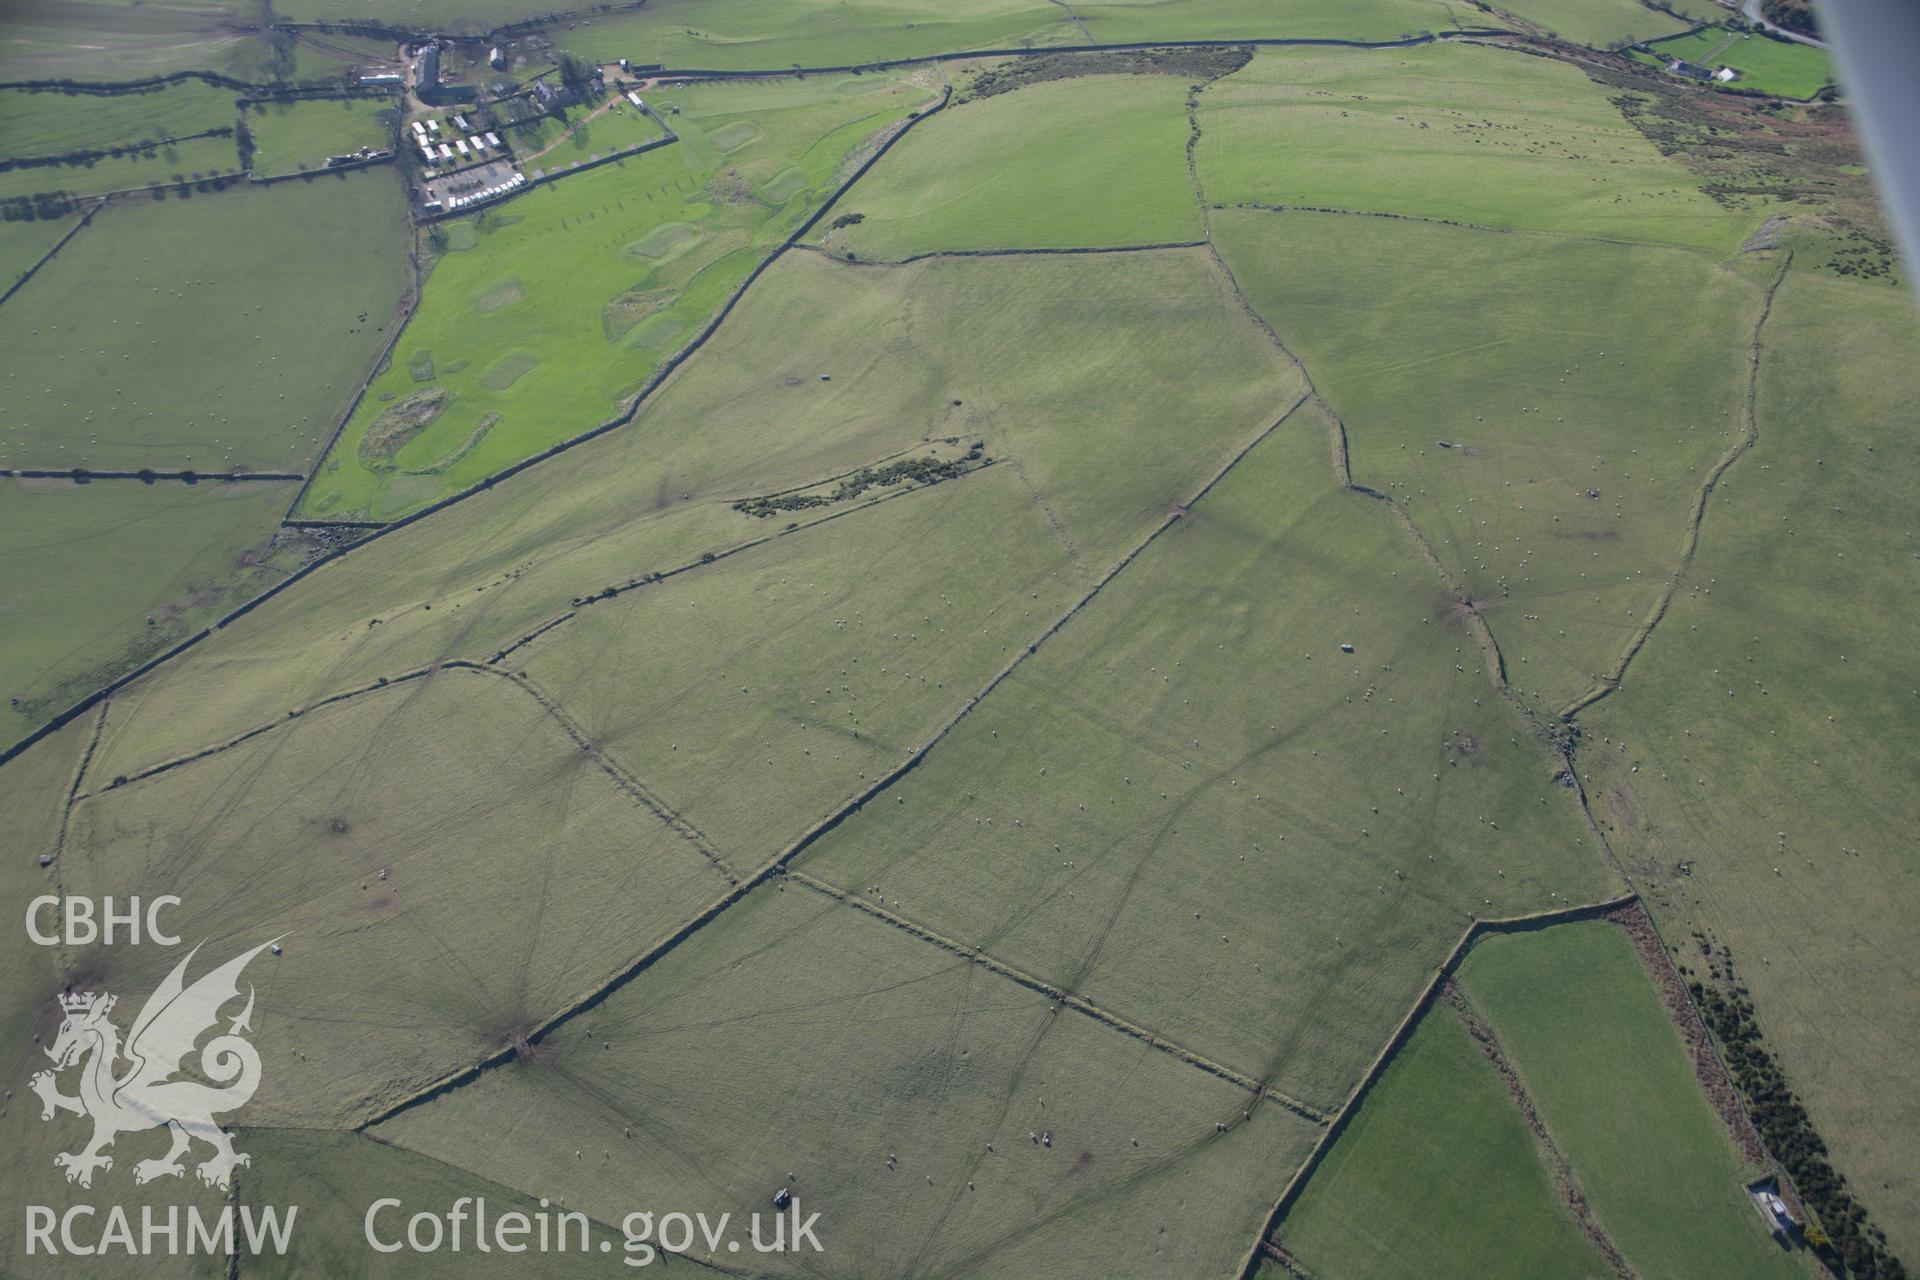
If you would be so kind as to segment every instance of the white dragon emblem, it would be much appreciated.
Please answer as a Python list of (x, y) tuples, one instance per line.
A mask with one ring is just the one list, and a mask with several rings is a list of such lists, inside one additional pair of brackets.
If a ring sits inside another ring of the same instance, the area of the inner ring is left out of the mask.
[[(123, 1048), (118, 1027), (107, 1018), (117, 1000), (111, 994), (83, 992), (59, 997), (65, 1018), (48, 1053), (56, 1065), (33, 1076), (29, 1085), (43, 1101), (43, 1121), (62, 1111), (91, 1118), (96, 1128), (83, 1150), (54, 1156), (69, 1181), (90, 1188), (95, 1170), (113, 1168), (107, 1151), (117, 1134), (166, 1126), (173, 1142), (165, 1156), (135, 1164), (136, 1183), (183, 1174), (182, 1158), (195, 1138), (213, 1148), (213, 1154), (195, 1170), (205, 1184), (226, 1188), (236, 1167), (250, 1163), (249, 1156), (237, 1152), (213, 1116), (237, 1110), (251, 1099), (260, 1081), (259, 1053), (240, 1033), (249, 1030), (255, 1000), (249, 984), (245, 1009), (199, 1051), (198, 1072), (221, 1087), (177, 1078), (203, 1032), (216, 1025), (222, 1006), (239, 996), (238, 978), (244, 967), (272, 942), (262, 944), (185, 986), (184, 975), (197, 947), (170, 972), (140, 1010)], [(82, 1062), (78, 1097), (59, 1092), (57, 1073)], [(116, 1076), (116, 1065), (124, 1056), (129, 1066)]]

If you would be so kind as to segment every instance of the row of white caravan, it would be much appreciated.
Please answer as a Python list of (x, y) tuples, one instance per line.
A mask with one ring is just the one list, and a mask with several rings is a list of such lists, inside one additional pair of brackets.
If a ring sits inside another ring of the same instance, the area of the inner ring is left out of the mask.
[(467, 195), (448, 197), (444, 206), (449, 210), (457, 209), (486, 201), (510, 193), (526, 183), (526, 178), (523, 173), (515, 172), (509, 180)]
[(457, 161), (472, 156), (481, 156), (487, 149), (500, 150), (506, 149), (495, 132), (488, 132), (483, 136), (474, 134), (463, 140), (457, 138), (450, 142), (438, 142), (419, 136), (419, 127), (416, 121), (416, 143), (425, 161), (430, 165), (448, 161)]

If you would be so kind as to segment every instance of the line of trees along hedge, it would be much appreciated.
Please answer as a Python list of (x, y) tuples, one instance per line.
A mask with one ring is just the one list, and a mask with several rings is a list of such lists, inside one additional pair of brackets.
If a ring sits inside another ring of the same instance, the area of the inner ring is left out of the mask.
[(1845, 1177), (1831, 1166), (1826, 1146), (1765, 1043), (1746, 987), (1736, 979), (1730, 952), (1699, 939), (1717, 984), (1690, 978), (1688, 987), (1711, 1030), (1723, 1047), (1725, 1060), (1769, 1151), (1779, 1160), (1818, 1222), (1809, 1225), (1808, 1242), (1845, 1266), (1846, 1274), (1854, 1280), (1907, 1280), (1908, 1270), (1888, 1249), (1885, 1233), (1869, 1221), (1866, 1209), (1850, 1194)]

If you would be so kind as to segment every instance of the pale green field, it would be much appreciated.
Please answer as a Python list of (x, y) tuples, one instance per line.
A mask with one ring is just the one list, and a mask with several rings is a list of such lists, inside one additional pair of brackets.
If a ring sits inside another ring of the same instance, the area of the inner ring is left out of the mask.
[(543, 1040), (538, 1053), (484, 1074), (479, 1081), (374, 1127), (373, 1135), (531, 1194), (553, 1195), (608, 1221), (637, 1204), (683, 1205), (747, 1215), (787, 1180), (804, 1211), (820, 1210), (823, 1254), (754, 1257), (758, 1274), (1037, 1276), (1056, 1275), (1232, 1277), (1268, 1208), (1268, 1189), (1304, 1156), (1316, 1127), (1226, 1082), (838, 901), (797, 886), (763, 886), (634, 981)]
[[(1563, 39), (1600, 48), (1642, 40), (1651, 40), (1687, 29), (1685, 21), (1643, 5), (1637, 0), (1497, 0), (1496, 8), (1515, 15)], [(1684, 1), (1674, 8), (1686, 8)]]
[(1326, 1111), (1335, 1110), (1473, 916), (1512, 915), (1610, 892), (1567, 794), (1551, 784), (1552, 759), (1509, 708), (1488, 697), (1471, 639), (1429, 617), (1430, 578), (1401, 526), (1381, 504), (1335, 485), (1325, 421), (1303, 409), (1261, 444), (931, 752), (924, 764), (806, 853), (798, 867), (854, 893), (873, 885), (906, 916), (1074, 991), (1134, 1022)]
[[(302, 515), (394, 517), (475, 482), (543, 448), (611, 420), (653, 371), (692, 338), (759, 261), (820, 206), (850, 152), (927, 100), (927, 91), (903, 80), (875, 78), (844, 94), (831, 80), (809, 80), (799, 95), (784, 87), (720, 85), (652, 95), (683, 136), (683, 142), (545, 185), (471, 221), (448, 223), (445, 246), (432, 266), (420, 307), (302, 502)], [(385, 448), (364, 443), (390, 405), (423, 392), (445, 394), (445, 404), (426, 428)], [(727, 132), (748, 139), (723, 152), (709, 137)], [(802, 179), (760, 196), (792, 170)], [(555, 158), (575, 158), (563, 140)]]
[(1920, 996), (1906, 977), (1917, 898), (1909, 836), (1920, 818), (1911, 781), (1920, 768), (1909, 723), (1920, 671), (1910, 639), (1920, 622), (1911, 585), (1917, 547), (1912, 497), (1920, 481), (1904, 432), (1920, 409), (1920, 384), (1909, 358), (1920, 331), (1904, 291), (1840, 280), (1795, 266), (1780, 289), (1764, 334), (1756, 445), (1731, 468), (1710, 500), (1695, 561), (1669, 612), (1615, 694), (1582, 712), (1581, 769), (1616, 848), (1633, 863), (1671, 937), (1702, 927), (1733, 953), (1771, 1047), (1857, 1195), (1909, 1260), (1920, 1247), (1920, 1180), (1891, 1136), (1920, 1126), (1915, 1058), (1899, 1029), (1920, 1020)]
[(1397, 1275), (1439, 1280), (1600, 1280), (1612, 1272), (1584, 1238), (1560, 1198), (1539, 1146), (1504, 1083), (1452, 1009), (1437, 1005), (1426, 1013), (1282, 1222), (1276, 1236), (1292, 1255), (1324, 1280)]
[(0, 78), (8, 81), (54, 79), (97, 81), (126, 80), (186, 70), (237, 72), (271, 62), (268, 41), (235, 29), (251, 6), (217, 0), (169, 0), (136, 4), (121, 0), (17, 0), (0, 15)]
[(264, 102), (253, 104), (244, 117), (255, 141), (253, 172), (267, 176), (324, 169), (328, 156), (349, 154), (363, 147), (378, 149), (393, 147), (394, 102), (384, 99), (353, 98), (349, 99), (312, 99), (296, 103)]
[[(1348, 428), (1355, 480), (1398, 497), (1499, 638), (1511, 684), (1541, 713), (1553, 715), (1608, 669), (1654, 605), (1679, 558), (1689, 504), (1708, 467), (1737, 439), (1745, 381), (1745, 353), (1762, 291), (1744, 275), (1681, 251), (1330, 214), (1227, 211), (1213, 215), (1217, 242), (1253, 304), (1301, 359)], [(1459, 627), (1462, 620), (1433, 583), (1434, 623)]]
[(0, 222), (0, 292), (3, 292), (34, 266), (60, 239), (78, 218), (78, 213), (55, 219)]
[(391, 173), (376, 171), (178, 199), (136, 200), (108, 207), (0, 311), (0, 343), (10, 354), (0, 399), (0, 465), (16, 467), (172, 468), (295, 471), (307, 467), (378, 348), (380, 334), (398, 306), (404, 278), (402, 194)]
[(1332, 38), (1355, 40), (1392, 40), (1462, 27), (1487, 28), (1505, 25), (1496, 17), (1459, 0), (1251, 0), (1098, 0), (1088, 3), (1075, 2), (1072, 7), (1087, 35), (1093, 42), (1133, 42), (1159, 39)]
[(1220, 204), (1255, 203), (1403, 214), (1507, 229), (1549, 231), (1731, 251), (1759, 224), (1763, 210), (1739, 212), (1715, 204), (1677, 160), (1663, 156), (1611, 106), (1604, 89), (1571, 65), (1499, 49), (1446, 43), (1390, 52), (1263, 48), (1244, 69), (1208, 86), (1200, 95), (1198, 165), (1205, 197)]
[[(4, 150), (5, 156), (48, 156), (86, 149), (101, 150), (120, 145), (182, 137), (233, 125), (236, 115), (234, 91), (198, 80), (188, 80), (145, 91), (113, 94), (67, 93), (52, 90), (0, 89), (0, 119), (6, 122)], [(57, 174), (71, 171), (55, 169), (35, 172)]]
[(1493, 936), (1480, 941), (1462, 964), (1458, 977), (1473, 1006), (1491, 1023), (1561, 1153), (1569, 1160), (1598, 1220), (1636, 1272), (1649, 1280), (1756, 1280), (1807, 1276), (1813, 1269), (1774, 1244), (1745, 1194), (1744, 1184), (1762, 1173), (1741, 1161), (1724, 1124), (1700, 1090), (1687, 1051), (1626, 932), (1611, 923), (1590, 920), (1531, 933)]
[(1745, 73), (1732, 85), (1806, 100), (1834, 81), (1834, 64), (1824, 51), (1802, 44), (1749, 33), (1736, 34), (1718, 25), (1696, 33), (1652, 45), (1655, 57), (1635, 52), (1636, 59), (1664, 66), (1669, 59), (1680, 58), (1714, 68), (1730, 66)]
[(171, 187), (239, 173), (238, 155), (232, 136), (189, 138), (128, 155), (99, 158), (82, 164), (18, 168), (0, 172), (0, 200), (57, 192), (80, 197), (161, 186)]
[(863, 221), (836, 231), (823, 224), (815, 237), (837, 253), (890, 260), (933, 250), (1092, 246), (1196, 240), (1202, 237), (1201, 219), (1185, 166), (1187, 80), (1171, 76), (1107, 75), (1042, 83), (952, 106), (918, 127), (836, 211), (836, 216), (858, 213)]
[[(61, 880), (67, 894), (124, 895), (165, 885), (184, 900), (171, 919), (183, 937), (204, 939), (209, 957), (285, 936), (285, 955), (260, 957), (248, 973), (259, 992), (258, 1033), (278, 1054), (248, 1109), (255, 1124), (340, 1127), (356, 1122), (463, 1065), (503, 1049), (562, 1006), (606, 981), (635, 953), (718, 897), (726, 882), (697, 848), (627, 794), (529, 693), (496, 674), (453, 668), (303, 713), (244, 743), (143, 781), (95, 773), (73, 815)], [(72, 962), (146, 990), (179, 958), (163, 948), (106, 949), (76, 947)]]
[(80, 487), (66, 481), (0, 479), (0, 627), (9, 639), (0, 649), (0, 695), (9, 699), (0, 732), (10, 741), (272, 583), (290, 567), (265, 564), (265, 543), (294, 492), (292, 484), (197, 484), (102, 481)]
[[(499, 488), (339, 560), (143, 685), (164, 709), (110, 726), (101, 766), (120, 773), (239, 733), (300, 703), (449, 655), (485, 658), (602, 589), (780, 532), (782, 524), (733, 512), (734, 500), (811, 483), (954, 432), (983, 438), (995, 467), (747, 553), (754, 558), (811, 558), (840, 575), (878, 555), (900, 555), (899, 573), (863, 585), (911, 608), (944, 584), (909, 567), (923, 531), (956, 511), (977, 533), (982, 567), (958, 567), (988, 598), (950, 591), (977, 618), (1001, 602), (989, 567), (1004, 563), (1059, 611), (1280, 410), (1298, 385), (1243, 314), (1201, 250), (1123, 262), (1111, 257), (930, 261), (903, 268), (848, 268), (811, 254), (789, 254), (771, 269), (718, 335), (627, 429), (596, 440)], [(819, 776), (784, 716), (813, 675), (773, 638), (789, 609), (742, 585), (759, 579), (742, 559), (594, 604), (524, 654), (551, 664), (575, 653), (580, 715), (597, 738), (638, 731), (648, 774), (675, 768), (668, 722), (648, 723), (632, 713), (667, 716), (673, 689), (710, 680), (728, 715), (706, 708), (704, 732), (754, 764), (755, 789), (731, 788), (695, 765), (659, 784), (676, 805), (693, 799), (668, 783), (683, 779), (745, 824), (726, 851), (756, 864), (855, 787), (863, 766)], [(691, 616), (642, 660), (680, 664), (672, 686), (623, 679), (607, 699), (589, 665), (635, 612), (652, 619), (659, 599), (726, 602), (746, 659), (776, 667), (793, 690), (743, 699), (713, 625)], [(895, 699), (929, 732), (1044, 625), (1036, 602), (1031, 617), (974, 621), (996, 632), (960, 678), (910, 699), (876, 659), (862, 700)], [(779, 791), (753, 736), (769, 718), (787, 740), (781, 767), (817, 789), (795, 813), (755, 799)], [(1161, 341), (1174, 327), (1195, 335), (1194, 352)], [(850, 602), (809, 622), (824, 629)], [(569, 645), (573, 625), (596, 638)], [(906, 742), (880, 739), (895, 758)], [(990, 513), (967, 512), (977, 493)], [(958, 541), (942, 557), (968, 554)]]

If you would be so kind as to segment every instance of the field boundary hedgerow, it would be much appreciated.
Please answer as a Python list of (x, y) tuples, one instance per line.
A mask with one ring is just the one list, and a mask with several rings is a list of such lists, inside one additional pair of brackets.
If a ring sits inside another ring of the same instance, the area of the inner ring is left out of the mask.
[(26, 270), (0, 293), (0, 305), (9, 300), (76, 235), (89, 224), (95, 213), (106, 204), (109, 198), (104, 196), (94, 199), (73, 225)]

